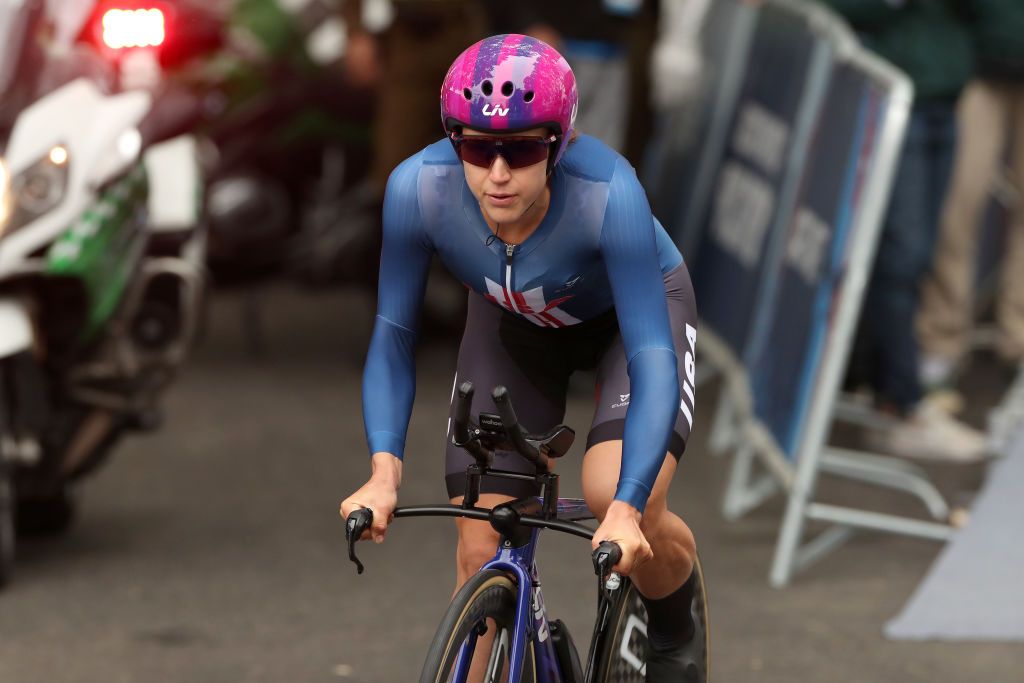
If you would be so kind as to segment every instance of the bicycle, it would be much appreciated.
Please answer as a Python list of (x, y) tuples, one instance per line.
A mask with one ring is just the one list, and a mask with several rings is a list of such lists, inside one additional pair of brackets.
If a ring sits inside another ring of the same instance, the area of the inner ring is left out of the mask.
[[(475, 423), (469, 416), (473, 390), (471, 382), (460, 384), (452, 431), (453, 443), (472, 454), (476, 462), (467, 468), (466, 491), (462, 505), (434, 505), (399, 507), (393, 517), (445, 516), (487, 520), (501, 536), (496, 553), (455, 595), (431, 643), (419, 683), (465, 682), (479, 637), (489, 631), (488, 619), (496, 626), (483, 682), (570, 683), (644, 683), (645, 669), (646, 612), (632, 581), (608, 570), (618, 562), (622, 553), (616, 544), (604, 541), (591, 556), (598, 579), (598, 611), (584, 670), (567, 626), (560, 620), (548, 621), (535, 556), (541, 529), (549, 529), (591, 540), (595, 531), (577, 522), (595, 519), (582, 499), (558, 498), (558, 475), (550, 471), (550, 460), (568, 453), (576, 433), (563, 424), (544, 435), (527, 435), (518, 423), (506, 387), (497, 386), (491, 394), (499, 414), (481, 413)], [(537, 482), (542, 495), (514, 500), (489, 509), (477, 508), (481, 479), (486, 476)], [(709, 680), (708, 608), (703, 573), (698, 557), (695, 564), (697, 578), (692, 610), (701, 644), (704, 672)], [(349, 556), (360, 575), (364, 569), (355, 552), (355, 544), (372, 522), (372, 511), (364, 508), (351, 513), (345, 522)], [(534, 475), (491, 469), (495, 449), (515, 450), (536, 466)]]

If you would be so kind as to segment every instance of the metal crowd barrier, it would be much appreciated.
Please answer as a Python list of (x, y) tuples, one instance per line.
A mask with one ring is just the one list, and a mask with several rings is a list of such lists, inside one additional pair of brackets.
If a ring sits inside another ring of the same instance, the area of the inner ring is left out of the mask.
[[(770, 577), (773, 586), (786, 585), (794, 573), (843, 543), (858, 528), (938, 539), (949, 538), (948, 507), (919, 467), (893, 458), (832, 448), (826, 444), (894, 174), (912, 100), (912, 88), (906, 76), (863, 49), (843, 21), (822, 6), (798, 0), (769, 0), (758, 6), (731, 0), (717, 0), (711, 22), (709, 59), (716, 78), (699, 124), (698, 146), (646, 170), (663, 179), (653, 201), (691, 266), (702, 324), (698, 346), (724, 383), (711, 437), (712, 449), (734, 451), (723, 508), (727, 517), (736, 518), (781, 491), (789, 497)], [(814, 497), (820, 472), (899, 490), (921, 498), (934, 522), (818, 502)], [(829, 522), (827, 530), (805, 544), (806, 521)], [(683, 187), (673, 189), (667, 178), (675, 178)], [(672, 163), (690, 166), (679, 174)]]

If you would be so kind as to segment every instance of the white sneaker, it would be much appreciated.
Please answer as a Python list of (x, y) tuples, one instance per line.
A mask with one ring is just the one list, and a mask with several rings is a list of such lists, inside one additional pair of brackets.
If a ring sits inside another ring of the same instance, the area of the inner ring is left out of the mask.
[(922, 355), (919, 360), (918, 373), (922, 385), (927, 390), (931, 390), (949, 386), (952, 382), (957, 363), (952, 359), (944, 357), (931, 355)]
[(965, 407), (965, 400), (962, 394), (953, 389), (945, 388), (932, 390), (927, 392), (922, 400), (930, 406), (950, 416), (954, 416), (962, 413)]
[(865, 436), (870, 448), (887, 454), (930, 461), (967, 464), (979, 462), (987, 458), (987, 442), (984, 434), (957, 420), (935, 405), (927, 402), (922, 402), (911, 416), (888, 429), (868, 432)]

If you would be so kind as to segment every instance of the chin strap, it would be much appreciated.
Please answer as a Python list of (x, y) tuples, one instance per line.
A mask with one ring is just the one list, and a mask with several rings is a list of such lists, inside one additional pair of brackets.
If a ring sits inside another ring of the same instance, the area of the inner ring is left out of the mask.
[(500, 223), (496, 223), (495, 232), (490, 235), (485, 242), (485, 246), (491, 246), (496, 239), (500, 239)]
[[(501, 224), (496, 222), (494, 233), (488, 237), (484, 244), (487, 246), (491, 246), (496, 239), (500, 240), (500, 234)], [(534, 206), (539, 199), (539, 195), (522, 213), (519, 218), (520, 219), (528, 213)]]

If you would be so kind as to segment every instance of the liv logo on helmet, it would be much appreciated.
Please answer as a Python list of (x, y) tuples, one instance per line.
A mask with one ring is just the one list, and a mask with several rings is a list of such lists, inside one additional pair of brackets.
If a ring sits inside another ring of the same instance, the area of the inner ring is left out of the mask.
[(509, 112), (509, 108), (503, 108), (497, 105), (489, 109), (489, 105), (485, 104), (482, 110), (482, 113), (487, 116), (506, 116)]

